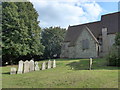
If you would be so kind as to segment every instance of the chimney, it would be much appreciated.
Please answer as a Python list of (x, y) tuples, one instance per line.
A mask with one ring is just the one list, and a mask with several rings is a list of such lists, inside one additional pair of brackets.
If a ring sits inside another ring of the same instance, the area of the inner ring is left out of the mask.
[(103, 55), (106, 55), (108, 52), (108, 39), (107, 32), (107, 28), (102, 28), (102, 47)]

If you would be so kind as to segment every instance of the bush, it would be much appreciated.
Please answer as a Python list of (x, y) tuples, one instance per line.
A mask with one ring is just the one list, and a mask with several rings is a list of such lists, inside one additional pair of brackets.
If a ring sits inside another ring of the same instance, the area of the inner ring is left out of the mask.
[(113, 66), (120, 66), (120, 55), (118, 51), (119, 51), (119, 48), (115, 46), (113, 46), (110, 51), (109, 54), (108, 53), (106, 60), (107, 58), (108, 64), (108, 65)]

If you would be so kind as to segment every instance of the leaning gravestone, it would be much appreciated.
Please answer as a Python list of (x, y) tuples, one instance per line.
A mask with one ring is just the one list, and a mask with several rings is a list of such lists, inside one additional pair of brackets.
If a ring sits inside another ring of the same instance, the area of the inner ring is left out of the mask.
[(29, 62), (27, 59), (24, 63), (24, 73), (30, 72), (29, 71), (30, 69)]
[(49, 59), (48, 63), (48, 67), (46, 68), (50, 69), (51, 67), (51, 61)]
[(54, 59), (53, 64), (53, 68), (57, 67), (56, 66), (56, 61)]
[(23, 61), (21, 59), (19, 62), (18, 70), (17, 74), (22, 74), (23, 72)]
[(29, 63), (30, 67), (30, 71), (34, 71), (34, 61), (32, 60), (30, 60), (30, 65)]
[(44, 61), (42, 64), (42, 70), (45, 70), (46, 68), (46, 63)]
[(40, 69), (38, 65), (38, 62), (36, 60), (35, 65), (35, 71), (39, 71)]
[(12, 67), (11, 70), (10, 74), (16, 74), (17, 69)]
[(90, 58), (89, 66), (89, 70), (91, 70), (92, 64), (92, 58)]

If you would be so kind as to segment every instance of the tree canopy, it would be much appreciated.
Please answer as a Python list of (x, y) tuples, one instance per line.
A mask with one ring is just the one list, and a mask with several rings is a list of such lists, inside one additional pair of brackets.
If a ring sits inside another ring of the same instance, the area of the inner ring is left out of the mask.
[(119, 66), (120, 68), (120, 52), (119, 54), (120, 48), (120, 33), (117, 33), (115, 39), (115, 43), (109, 52), (108, 57), (107, 55), (108, 65), (115, 66)]
[(44, 55), (44, 58), (50, 58), (59, 57), (61, 52), (61, 48), (64, 38), (66, 30), (62, 28), (58, 27), (51, 27), (43, 29), (42, 34), (42, 43), (45, 47), (44, 53), (43, 57)]
[(38, 24), (39, 24), (39, 21), (37, 20), (38, 16), (38, 14), (36, 10), (33, 7), (32, 3), (28, 2), (3, 2), (2, 5), (3, 9), (2, 14), (3, 14), (2, 21), (2, 39), (3, 43), (2, 47), (3, 53), (3, 59), (4, 63), (7, 59), (7, 61), (16, 62), (16, 60), (15, 59), (22, 56), (26, 56), (33, 57), (35, 55), (42, 55), (43, 53), (44, 48), (41, 43), (40, 41), (41, 37), (41, 29)]
[(120, 46), (120, 33), (117, 33), (116, 36), (115, 40), (115, 44), (116, 46)]

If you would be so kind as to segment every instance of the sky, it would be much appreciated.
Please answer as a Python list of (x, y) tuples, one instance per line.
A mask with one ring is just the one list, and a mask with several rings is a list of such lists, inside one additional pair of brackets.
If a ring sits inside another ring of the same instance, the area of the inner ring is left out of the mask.
[(105, 2), (101, 1), (101, 3), (99, 0), (99, 2), (91, 0), (92, 1), (84, 0), (38, 0), (40, 1), (29, 0), (33, 3), (34, 7), (38, 13), (39, 14), (38, 21), (40, 21), (39, 25), (40, 25), (41, 28), (44, 28), (54, 26), (59, 26), (63, 28), (67, 28), (70, 24), (70, 26), (82, 24), (91, 22), (100, 21), (101, 17), (101, 15), (107, 14), (109, 13), (113, 13), (118, 11), (118, 2), (114, 0), (116, 2), (110, 1), (112, 2)]

